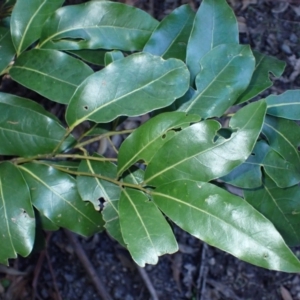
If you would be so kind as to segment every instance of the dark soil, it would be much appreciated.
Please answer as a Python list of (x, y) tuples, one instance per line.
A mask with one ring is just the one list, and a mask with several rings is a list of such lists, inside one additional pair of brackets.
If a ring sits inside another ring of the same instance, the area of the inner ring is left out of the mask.
[[(174, 228), (180, 247), (178, 254), (162, 256), (156, 266), (147, 265), (143, 270), (136, 266), (125, 249), (120, 246), (104, 232), (87, 239), (78, 237), (79, 241), (103, 286), (112, 299), (135, 300), (155, 299), (154, 292), (160, 300), (198, 299), (205, 300), (229, 300), (240, 299), (259, 300), (300, 299), (300, 275), (275, 272), (253, 266), (205, 244), (176, 227)], [(0, 299), (12, 300), (17, 299), (53, 299), (78, 300), (101, 299), (99, 292), (76, 254), (77, 249), (63, 230), (47, 235), (48, 243), (46, 250), (36, 251), (27, 258), (19, 258), (11, 262), (11, 269), (0, 267)], [(300, 1), (229, 0), (239, 18), (242, 42), (251, 44), (251, 46), (263, 53), (272, 55), (287, 62), (286, 73), (279, 79), (275, 80), (275, 85), (267, 93), (279, 94), (288, 89), (296, 89), (300, 87)], [(189, 3), (196, 9), (200, 1), (161, 0), (129, 0), (123, 1), (151, 12), (156, 18), (161, 19), (181, 4)], [(1, 87), (5, 91), (41, 101), (38, 95), (5, 78)], [(52, 103), (48, 108), (54, 111), (62, 111)], [(297, 256), (300, 257), (300, 248), (294, 249)], [(79, 3), (84, 1), (71, 0), (67, 3)], [(152, 297), (150, 293), (152, 287)]]

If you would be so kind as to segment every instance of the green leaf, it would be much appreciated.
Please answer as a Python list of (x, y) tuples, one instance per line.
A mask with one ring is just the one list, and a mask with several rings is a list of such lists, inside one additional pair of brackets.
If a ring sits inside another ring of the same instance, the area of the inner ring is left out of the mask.
[(67, 104), (77, 88), (81, 83), (85, 79), (93, 73), (93, 70), (87, 65), (78, 59), (72, 57), (65, 53), (54, 50), (45, 50), (33, 49), (19, 56), (10, 70), (10, 74), (12, 79), (32, 90), (53, 101), (58, 102), (63, 104)]
[(113, 50), (115, 51), (106, 52), (105, 57), (105, 66), (106, 66), (115, 61), (120, 59), (124, 58), (123, 52), (119, 51)]
[(99, 49), (93, 50), (87, 49), (84, 49), (80, 50), (70, 50), (66, 52), (69, 53), (81, 59), (86, 62), (96, 65), (100, 66), (104, 66), (105, 65), (104, 60), (107, 50), (97, 50)]
[(69, 175), (53, 168), (53, 167), (41, 164), (29, 163), (19, 167), (30, 189), (32, 202), (39, 212), (57, 226), (65, 228), (84, 236), (89, 236), (102, 230), (103, 228), (103, 221), (100, 213), (94, 210), (94, 207), (89, 203), (82, 201), (76, 187), (76, 180)]
[(254, 209), (254, 208), (241, 198), (233, 195), (224, 190), (209, 183), (199, 182), (188, 180), (178, 180), (162, 186), (158, 188), (152, 193), (155, 204), (174, 222), (180, 227), (196, 237), (215, 247), (230, 253), (240, 259), (255, 265), (269, 269), (290, 272), (299, 272), (300, 268), (300, 263), (287, 246), (284, 241), (271, 222)]
[[(113, 183), (104, 180), (96, 176), (102, 175), (113, 179), (116, 178), (117, 172), (117, 167), (110, 162), (86, 160), (82, 160), (79, 167), (78, 171), (95, 175), (95, 177), (87, 176), (77, 176), (77, 188), (83, 200), (92, 202), (96, 210), (100, 210), (100, 197), (105, 200), (103, 213), (103, 218), (105, 222), (105, 227), (110, 235), (122, 244), (124, 245), (120, 227), (118, 207), (121, 190), (119, 186)], [(94, 154), (94, 157), (101, 157), (98, 155)]]
[(191, 80), (192, 86), (196, 76), (200, 71), (200, 60), (210, 51), (215, 47), (221, 44), (238, 44), (239, 40), (238, 23), (232, 10), (225, 0), (203, 0), (197, 12), (194, 22), (192, 31), (188, 42), (186, 62), (191, 73)]
[(221, 126), (217, 121), (213, 120), (204, 121), (193, 125), (179, 132), (175, 135), (160, 148), (150, 162), (145, 173), (145, 184), (153, 186), (157, 186), (179, 179), (190, 179), (204, 181), (208, 181), (218, 178), (227, 174), (233, 169), (245, 161), (251, 153), (258, 137), (262, 126), (266, 109), (266, 105), (264, 101), (260, 101), (248, 105), (237, 112), (231, 120), (229, 124), (231, 128), (235, 130), (232, 134), (230, 138), (226, 139), (221, 136), (217, 137), (217, 133)]
[(48, 17), (58, 8), (63, 4), (64, 0), (31, 0), (29, 6), (27, 0), (18, 0), (15, 5), (12, 13), (11, 20), (11, 29), (12, 39), (18, 56), (22, 52), (37, 40), (39, 39), (41, 33), (42, 27)]
[(300, 211), (300, 190), (299, 186), (284, 189), (278, 188), (272, 180), (268, 178), (265, 178), (263, 186), (257, 190), (244, 191), (245, 199), (257, 210), (272, 222), (283, 237), (289, 246), (295, 246), (300, 244), (300, 217), (299, 219)]
[(2, 27), (0, 27), (0, 58), (1, 56), (0, 63), (0, 76), (4, 72), (11, 61), (12, 61), (15, 54), (15, 50), (11, 39), (11, 35), (9, 29)]
[(118, 161), (118, 176), (119, 176), (132, 165), (141, 159), (148, 164), (159, 148), (172, 137), (176, 133), (171, 129), (177, 129), (188, 126), (191, 123), (199, 121), (199, 116), (191, 115), (186, 116), (186, 114), (182, 112), (171, 112), (169, 113), (162, 113), (151, 119), (134, 131), (122, 144), (119, 150)]
[(158, 24), (158, 22), (147, 13), (134, 7), (125, 5), (121, 3), (117, 3), (106, 1), (91, 1), (78, 5), (66, 6), (58, 10), (48, 19), (43, 28), (39, 47), (44, 48), (66, 50), (93, 49), (115, 49), (127, 51), (134, 51), (141, 50)]
[(164, 18), (157, 27), (154, 31), (144, 47), (143, 51), (156, 55), (161, 56), (166, 59), (169, 58), (177, 58), (185, 61), (186, 55), (186, 51), (188, 39), (193, 25), (195, 14), (190, 5), (182, 5)]
[(287, 119), (294, 120), (300, 120), (300, 90), (290, 90), (280, 95), (272, 95), (270, 96), (265, 99), (267, 104), (267, 114)]
[(168, 253), (173, 253), (178, 251), (178, 246), (171, 229), (168, 223), (152, 201), (149, 201), (146, 195), (139, 191), (130, 189), (122, 190), (119, 206), (120, 219), (121, 229), (124, 240), (131, 255), (135, 262), (142, 267), (144, 267), (146, 263), (151, 264), (156, 264), (158, 261), (158, 256)]
[(266, 116), (264, 124), (262, 131), (266, 137), (271, 147), (276, 151), (287, 161), (299, 167), (300, 163), (300, 157), (298, 148), (300, 144), (300, 128), (294, 121), (268, 116)]
[(162, 58), (145, 53), (137, 53), (112, 63), (102, 70), (88, 77), (78, 88), (72, 98), (68, 107), (66, 114), (67, 123), (72, 128), (86, 120), (102, 123), (111, 121), (122, 115), (127, 116), (137, 116), (168, 105), (172, 103), (175, 99), (182, 96), (188, 88), (189, 74), (185, 65), (182, 61), (174, 59), (164, 60)]
[(1, 238), (0, 257), (0, 263), (8, 265), (8, 258), (16, 258), (18, 254), (25, 256), (29, 255), (33, 247), (35, 235), (35, 223), (34, 212), (31, 203), (29, 190), (19, 170), (10, 162), (2, 162), (0, 165), (0, 234)]
[(36, 210), (37, 220), (39, 220), (41, 226), (43, 230), (50, 231), (55, 231), (59, 229), (59, 226), (56, 225), (51, 221), (43, 215), (39, 213), (40, 212)]
[(298, 165), (298, 167), (287, 161), (283, 158), (264, 141), (259, 141), (256, 145), (252, 153), (247, 160), (221, 179), (227, 183), (242, 188), (251, 189), (263, 186), (262, 185), (262, 175), (261, 168), (263, 167), (267, 174), (276, 182), (277, 186), (284, 188), (297, 184), (300, 180), (300, 170)]
[[(66, 129), (61, 126), (55, 119), (55, 117), (50, 117), (48, 112), (45, 115), (43, 107), (38, 108), (39, 104), (33, 104), (33, 102), (29, 100), (11, 95), (7, 95), (0, 93), (0, 109), (1, 113), (0, 118), (0, 137), (1, 141), (0, 146), (0, 154), (5, 155), (32, 156), (50, 153), (55, 149), (66, 133)], [(76, 141), (70, 135), (62, 144), (57, 151), (63, 151)], [(12, 100), (10, 104), (10, 99)]]
[(270, 80), (269, 75), (270, 71), (275, 77), (280, 77), (285, 69), (285, 62), (281, 61), (276, 58), (262, 54), (256, 51), (253, 51), (254, 56), (256, 61), (255, 71), (254, 72), (250, 83), (246, 90), (242, 93), (236, 102), (236, 104), (242, 103), (246, 101), (251, 99), (256, 96), (260, 93), (273, 85), (273, 82)]
[(217, 116), (221, 116), (227, 109), (233, 105), (240, 94), (245, 90), (249, 83), (254, 70), (255, 62), (252, 52), (249, 46), (238, 45), (234, 44), (224, 44), (216, 47), (206, 54), (200, 61), (201, 69), (196, 78), (196, 84), (197, 90), (194, 96), (187, 102), (180, 101), (181, 105), (178, 110), (200, 115), (203, 118), (207, 118)]

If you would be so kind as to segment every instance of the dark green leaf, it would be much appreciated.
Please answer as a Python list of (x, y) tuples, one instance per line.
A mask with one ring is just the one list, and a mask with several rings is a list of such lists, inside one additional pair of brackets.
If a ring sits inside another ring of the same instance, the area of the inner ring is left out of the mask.
[(14, 165), (9, 162), (2, 162), (0, 165), (0, 234), (1, 238), (0, 257), (0, 264), (8, 264), (8, 258), (16, 258), (18, 254), (25, 256), (29, 255), (33, 247), (35, 235), (35, 222), (34, 213), (31, 202), (29, 189), (20, 172)]
[(37, 40), (39, 39), (41, 33), (42, 27), (47, 18), (58, 8), (63, 4), (64, 0), (31, 0), (29, 6), (28, 0), (18, 0), (15, 5), (12, 13), (11, 20), (11, 29), (12, 39), (16, 50), (18, 55), (22, 52)]
[(96, 65), (103, 66), (105, 65), (104, 60), (105, 55), (107, 51), (108, 50), (97, 50), (99, 49), (93, 50), (87, 49), (84, 49), (80, 50), (70, 50), (66, 52), (69, 53), (81, 59), (86, 62)]
[(39, 219), (40, 224), (43, 230), (50, 231), (55, 231), (59, 229), (59, 226), (56, 225), (51, 221), (43, 215), (38, 212), (40, 211), (36, 211), (36, 214), (38, 214), (37, 219)]
[[(45, 113), (43, 108), (29, 100), (11, 95), (7, 95), (0, 93), (0, 109), (1, 113), (0, 118), (0, 137), (1, 141), (0, 146), (0, 154), (5, 155), (32, 156), (40, 154), (45, 154), (50, 153), (54, 150), (66, 133), (66, 129), (61, 126), (55, 119), (55, 117), (51, 118), (49, 113)], [(70, 135), (62, 144), (57, 151), (62, 151), (69, 147), (76, 140)], [(8, 101), (11, 99), (11, 103)]]
[(299, 167), (300, 165), (300, 156), (298, 148), (300, 145), (300, 128), (294, 121), (277, 118), (269, 116), (266, 116), (262, 132), (266, 136), (269, 143), (272, 148), (276, 151), (287, 161)]
[(0, 27), (0, 58), (1, 56), (0, 63), (0, 75), (4, 72), (9, 64), (12, 60), (15, 54), (15, 50), (13, 45), (12, 43), (10, 31), (8, 28)]
[(149, 120), (133, 132), (122, 144), (119, 150), (118, 161), (118, 177), (129, 167), (141, 159), (148, 164), (159, 148), (176, 133), (171, 129), (177, 129), (188, 126), (190, 124), (199, 121), (199, 117), (194, 115), (185, 116), (187, 115), (182, 112), (171, 112), (157, 115), (156, 117)]
[(121, 3), (117, 3), (106, 1), (92, 1), (78, 5), (66, 6), (58, 10), (48, 19), (43, 28), (39, 47), (44, 48), (66, 50), (93, 49), (117, 49), (127, 51), (132, 51), (141, 50), (158, 24), (158, 22), (147, 13), (134, 7), (125, 5)]
[(195, 14), (189, 5), (183, 5), (173, 11), (172, 13), (165, 17), (157, 27), (146, 44), (143, 51), (156, 55), (161, 56), (166, 59), (169, 58), (177, 58), (185, 61), (186, 57), (186, 52), (187, 44), (192, 27)]
[(267, 114), (275, 116), (293, 120), (300, 120), (300, 90), (290, 90), (280, 95), (272, 95), (266, 98), (267, 108)]
[(85, 79), (93, 73), (93, 70), (87, 65), (81, 61), (72, 57), (65, 53), (54, 50), (44, 50), (34, 49), (20, 55), (10, 70), (10, 74), (13, 79), (28, 88), (37, 92), (43, 96), (53, 101), (65, 104), (67, 104), (77, 88), (81, 83)]
[(192, 86), (196, 76), (200, 71), (200, 60), (210, 51), (215, 47), (221, 44), (238, 44), (239, 40), (238, 23), (232, 10), (226, 1), (214, 0), (203, 0), (195, 18), (192, 31), (188, 42), (187, 51), (187, 57), (186, 59), (188, 67), (191, 73), (191, 80)]
[(298, 185), (287, 189), (278, 188), (274, 182), (266, 177), (263, 186), (259, 189), (248, 191), (244, 191), (245, 198), (252, 206), (265, 216), (272, 222), (283, 237), (288, 245), (295, 246), (300, 244), (300, 189)]
[[(104, 180), (98, 177), (84, 176), (77, 176), (77, 188), (83, 200), (92, 202), (96, 210), (100, 210), (100, 198), (105, 201), (103, 213), (102, 211), (105, 227), (110, 235), (122, 244), (124, 244), (120, 228), (118, 207), (121, 190), (119, 186), (113, 183)], [(80, 165), (78, 171), (91, 174), (105, 176), (114, 179), (117, 175), (117, 166), (109, 162), (100, 161), (82, 160)], [(95, 154), (94, 157), (101, 157)]]
[(218, 122), (211, 120), (204, 121), (193, 125), (179, 132), (175, 135), (160, 148), (150, 162), (146, 170), (145, 177), (145, 184), (157, 186), (179, 179), (189, 179), (207, 181), (218, 178), (227, 174), (233, 169), (245, 161), (251, 153), (258, 137), (262, 126), (266, 109), (266, 104), (262, 100), (248, 105), (237, 112), (231, 120), (229, 124), (231, 128), (235, 130), (232, 134), (230, 138), (226, 139), (222, 137), (217, 138), (216, 135), (221, 126)]
[(130, 189), (127, 189), (122, 192), (119, 205), (120, 220), (122, 235), (130, 253), (137, 264), (144, 267), (146, 263), (151, 264), (156, 264), (158, 261), (158, 256), (168, 253), (175, 253), (178, 249), (177, 243), (168, 223), (152, 201), (149, 201), (146, 195), (139, 191)]
[(254, 72), (250, 83), (246, 90), (242, 93), (236, 102), (236, 104), (244, 102), (251, 99), (266, 89), (273, 85), (273, 82), (270, 80), (269, 75), (270, 71), (276, 77), (280, 77), (285, 69), (285, 63), (273, 57), (262, 54), (256, 51), (253, 51), (256, 61), (255, 71)]
[(100, 213), (94, 210), (94, 207), (90, 203), (82, 201), (76, 187), (76, 181), (74, 178), (67, 174), (57, 170), (50, 166), (31, 163), (20, 166), (19, 167), (30, 189), (32, 202), (39, 212), (57, 226), (66, 228), (72, 231), (85, 236), (89, 236), (103, 229), (103, 221)]
[(70, 102), (66, 115), (67, 122), (72, 128), (86, 120), (102, 123), (111, 121), (122, 115), (129, 116), (137, 116), (159, 108), (167, 106), (172, 103), (175, 99), (182, 96), (188, 88), (189, 74), (185, 65), (182, 61), (174, 59), (164, 60), (162, 58), (145, 53), (137, 53), (112, 63), (102, 70), (88, 77), (77, 89)]
[(113, 50), (115, 51), (106, 52), (105, 57), (105, 66), (106, 66), (115, 61), (120, 59), (124, 58), (124, 56), (122, 52), (121, 51)]
[(300, 268), (300, 263), (287, 246), (284, 241), (271, 222), (254, 209), (254, 208), (241, 198), (233, 195), (224, 190), (209, 183), (199, 182), (187, 180), (178, 180), (162, 186), (156, 189), (153, 193), (153, 200), (164, 213), (174, 222), (183, 229), (198, 238), (213, 246), (217, 247), (243, 260), (255, 265), (269, 269), (290, 272), (299, 272)]
[(246, 161), (221, 179), (226, 182), (232, 185), (243, 188), (256, 188), (262, 186), (262, 177), (261, 168), (263, 167), (269, 176), (276, 182), (277, 186), (284, 188), (297, 184), (300, 180), (300, 168), (290, 163), (283, 158), (276, 152), (264, 141), (259, 141), (256, 145), (252, 153)]
[(252, 52), (249, 46), (230, 44), (224, 44), (216, 47), (206, 54), (200, 61), (201, 69), (196, 78), (196, 84), (197, 90), (193, 97), (183, 104), (181, 99), (181, 105), (178, 110), (200, 115), (202, 118), (206, 118), (220, 116), (230, 107), (235, 103), (238, 96), (245, 90), (249, 83), (254, 70), (255, 62)]

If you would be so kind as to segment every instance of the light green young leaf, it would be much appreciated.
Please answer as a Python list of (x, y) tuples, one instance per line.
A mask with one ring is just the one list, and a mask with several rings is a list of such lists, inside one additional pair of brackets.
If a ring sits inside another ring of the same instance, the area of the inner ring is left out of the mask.
[(210, 51), (200, 60), (201, 69), (196, 78), (196, 86), (197, 90), (191, 99), (186, 102), (183, 101), (188, 100), (183, 98), (176, 102), (176, 105), (179, 106), (178, 110), (199, 115), (203, 118), (208, 118), (222, 115), (225, 111), (235, 103), (237, 98), (247, 87), (251, 79), (254, 70), (255, 62), (252, 52), (249, 46), (230, 44), (221, 44)]
[(254, 50), (253, 52), (256, 62), (255, 70), (252, 77), (248, 87), (239, 97), (236, 102), (236, 104), (242, 103), (253, 98), (266, 89), (273, 85), (273, 82), (270, 80), (269, 75), (270, 71), (275, 77), (280, 77), (285, 69), (285, 62), (281, 61), (276, 58), (262, 54)]
[[(121, 191), (120, 186), (96, 177), (84, 176), (77, 176), (77, 188), (83, 200), (91, 202), (96, 210), (100, 210), (100, 197), (105, 201), (103, 213), (102, 214), (105, 222), (105, 227), (109, 234), (119, 242), (124, 245), (124, 243), (121, 232), (120, 227), (118, 207)], [(98, 161), (82, 160), (79, 167), (78, 171), (91, 174), (105, 176), (114, 179), (117, 175), (117, 167), (110, 162)], [(101, 157), (98, 155), (94, 154), (94, 157)]]
[(200, 182), (188, 180), (178, 180), (159, 187), (152, 193), (154, 202), (174, 223), (194, 236), (213, 246), (230, 253), (240, 259), (255, 265), (269, 269), (288, 272), (300, 272), (300, 263), (287, 246), (281, 236), (274, 227), (274, 225), (245, 201), (241, 198), (233, 195), (224, 190), (209, 183)]
[(159, 148), (176, 133), (171, 129), (178, 129), (199, 121), (199, 117), (195, 115), (187, 115), (182, 112), (170, 112), (160, 114), (145, 123), (133, 132), (122, 144), (119, 150), (118, 161), (118, 176), (119, 176), (132, 165), (138, 161), (142, 160), (147, 163), (149, 163), (151, 159)]
[(15, 49), (12, 42), (11, 37), (11, 35), (9, 29), (2, 27), (0, 27), (0, 58), (1, 56), (0, 63), (0, 76), (4, 72), (7, 67), (12, 60), (15, 54)]
[(27, 185), (19, 170), (10, 162), (2, 162), (0, 165), (0, 234), (1, 238), (0, 257), (0, 263), (8, 265), (8, 258), (16, 258), (18, 253), (23, 256), (28, 256), (32, 250), (34, 244), (35, 232), (35, 221), (34, 212), (31, 204), (30, 193)]
[(25, 50), (32, 44), (39, 39), (41, 33), (42, 27), (47, 18), (58, 8), (63, 4), (64, 0), (31, 0), (29, 5), (28, 0), (18, 0), (15, 5), (12, 14), (10, 24), (11, 22), (11, 32), (12, 38), (17, 54), (18, 55)]
[[(38, 108), (39, 104), (34, 104), (29, 100), (11, 95), (7, 95), (0, 93), (0, 109), (1, 113), (0, 118), (0, 153), (3, 155), (34, 156), (34, 155), (51, 153), (57, 146), (66, 133), (66, 129), (61, 126), (54, 116), (50, 118), (49, 113), (44, 113), (44, 108)], [(70, 135), (62, 144), (57, 151), (63, 151), (76, 141)], [(9, 102), (10, 98), (13, 102)]]
[(76, 184), (76, 180), (71, 176), (55, 169), (53, 167), (41, 164), (29, 163), (19, 167), (30, 189), (32, 202), (39, 212), (57, 226), (65, 228), (84, 236), (89, 236), (103, 230), (103, 222), (101, 214), (93, 209), (95, 208), (89, 203), (82, 200), (77, 190)]
[(191, 73), (191, 85), (193, 85), (195, 77), (200, 71), (200, 60), (210, 51), (215, 47), (221, 44), (238, 44), (239, 40), (238, 23), (232, 10), (225, 0), (203, 0), (197, 12), (194, 22), (192, 31), (188, 41), (186, 62)]
[(74, 58), (67, 54), (56, 50), (45, 50), (33, 49), (19, 56), (10, 70), (10, 74), (12, 79), (32, 90), (53, 101), (67, 105), (71, 97), (74, 93), (76, 89), (81, 83), (85, 79), (93, 73), (93, 70), (87, 65), (78, 59)]
[(105, 68), (87, 78), (77, 89), (71, 100), (66, 113), (66, 119), (68, 124), (72, 128), (86, 120), (102, 123), (108, 122), (113, 120), (120, 116), (137, 116), (159, 108), (167, 106), (183, 95), (188, 88), (189, 77), (189, 73), (185, 65), (182, 61), (175, 59), (163, 60), (162, 58), (145, 53), (137, 53), (116, 61), (110, 64)]
[(120, 219), (121, 229), (124, 240), (131, 255), (135, 262), (142, 267), (144, 267), (146, 263), (151, 264), (157, 264), (159, 256), (168, 253), (173, 253), (178, 251), (178, 246), (169, 224), (153, 202), (148, 199), (146, 195), (139, 191), (131, 189), (124, 189), (121, 195), (119, 206)]
[(109, 65), (111, 63), (117, 60), (124, 58), (124, 56), (122, 52), (120, 51), (115, 50), (113, 51), (107, 52), (106, 51), (104, 60), (105, 62), (105, 66)]
[(300, 154), (298, 148), (300, 145), (300, 128), (294, 121), (268, 116), (266, 116), (264, 124), (262, 131), (266, 137), (271, 147), (283, 157), (287, 161), (293, 164), (299, 168), (300, 164)]
[(65, 50), (94, 49), (115, 49), (127, 51), (136, 51), (142, 49), (154, 30), (158, 26), (158, 21), (145, 12), (137, 8), (120, 3), (116, 3), (108, 1), (91, 1), (83, 4), (62, 7), (58, 10), (48, 19), (43, 28), (39, 45), (41, 48)]
[(283, 237), (289, 246), (293, 246), (300, 245), (300, 190), (299, 186), (296, 186), (284, 189), (280, 188), (270, 179), (266, 177), (263, 185), (261, 188), (254, 190), (244, 191), (245, 199), (257, 210), (272, 222)]
[(183, 5), (176, 9), (170, 14), (163, 19), (154, 31), (144, 47), (143, 51), (156, 55), (161, 56), (166, 59), (169, 58), (177, 58), (185, 61), (186, 57), (186, 52), (187, 44), (192, 27), (195, 14), (190, 5)]
[(267, 104), (267, 114), (287, 119), (294, 120), (300, 120), (300, 90), (289, 90), (280, 95), (272, 95), (268, 97), (265, 99)]
[(100, 66), (104, 66), (105, 65), (104, 60), (107, 50), (95, 49), (96, 50), (86, 49), (84, 49), (80, 50), (71, 50), (65, 51), (81, 59), (86, 62), (96, 65)]
[(179, 179), (190, 179), (204, 181), (209, 181), (223, 176), (245, 161), (251, 153), (258, 137), (263, 123), (266, 109), (266, 105), (264, 101), (260, 101), (248, 105), (237, 112), (232, 118), (229, 123), (230, 127), (236, 131), (232, 133), (231, 137), (227, 139), (217, 136), (217, 132), (222, 126), (214, 120), (209, 120), (198, 123), (182, 130), (175, 135), (160, 148), (150, 162), (145, 173), (145, 185), (158, 186)]
[(300, 181), (300, 171), (299, 166), (293, 164), (287, 161), (275, 151), (264, 141), (259, 141), (256, 145), (252, 153), (247, 160), (221, 179), (230, 184), (238, 187), (250, 189), (256, 188), (262, 186), (262, 175), (261, 168), (263, 167), (267, 174), (276, 182), (277, 186), (283, 188), (292, 186), (296, 184)]

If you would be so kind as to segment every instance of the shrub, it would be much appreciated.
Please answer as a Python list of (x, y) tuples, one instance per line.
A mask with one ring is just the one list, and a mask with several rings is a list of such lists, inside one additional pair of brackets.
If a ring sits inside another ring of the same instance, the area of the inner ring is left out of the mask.
[[(93, 1), (82, 4), (61, 7), (64, 0), (32, 0), (29, 7), (26, 0), (4, 2), (0, 33), (0, 70), (2, 75), (8, 74), (13, 80), (45, 97), (66, 107), (65, 119), (59, 118), (34, 101), (6, 93), (0, 93), (0, 153), (3, 157), (0, 167), (0, 263), (7, 264), (8, 259), (18, 255), (27, 256), (33, 249), (37, 229), (54, 230), (63, 227), (84, 236), (92, 235), (104, 229), (129, 251), (138, 265), (156, 264), (160, 255), (175, 252), (179, 249), (171, 227), (174, 223), (194, 236), (243, 260), (261, 267), (288, 272), (300, 272), (300, 262), (288, 246), (300, 245), (300, 194), (299, 190), (300, 172), (300, 130), (296, 120), (300, 119), (300, 91), (296, 90), (258, 100), (256, 96), (272, 85), (269, 73), (280, 76), (285, 68), (283, 62), (252, 50), (248, 45), (239, 45), (238, 24), (233, 12), (225, 0), (204, 0), (196, 14), (187, 4), (179, 7), (159, 23), (144, 11), (119, 3), (107, 1)], [(91, 147), (103, 139), (109, 140), (116, 135), (128, 135), (114, 155), (100, 155)], [(121, 125), (129, 117), (139, 116), (150, 113), (151, 118), (137, 129), (122, 129)], [(228, 186), (237, 186), (244, 197), (228, 192)]]

